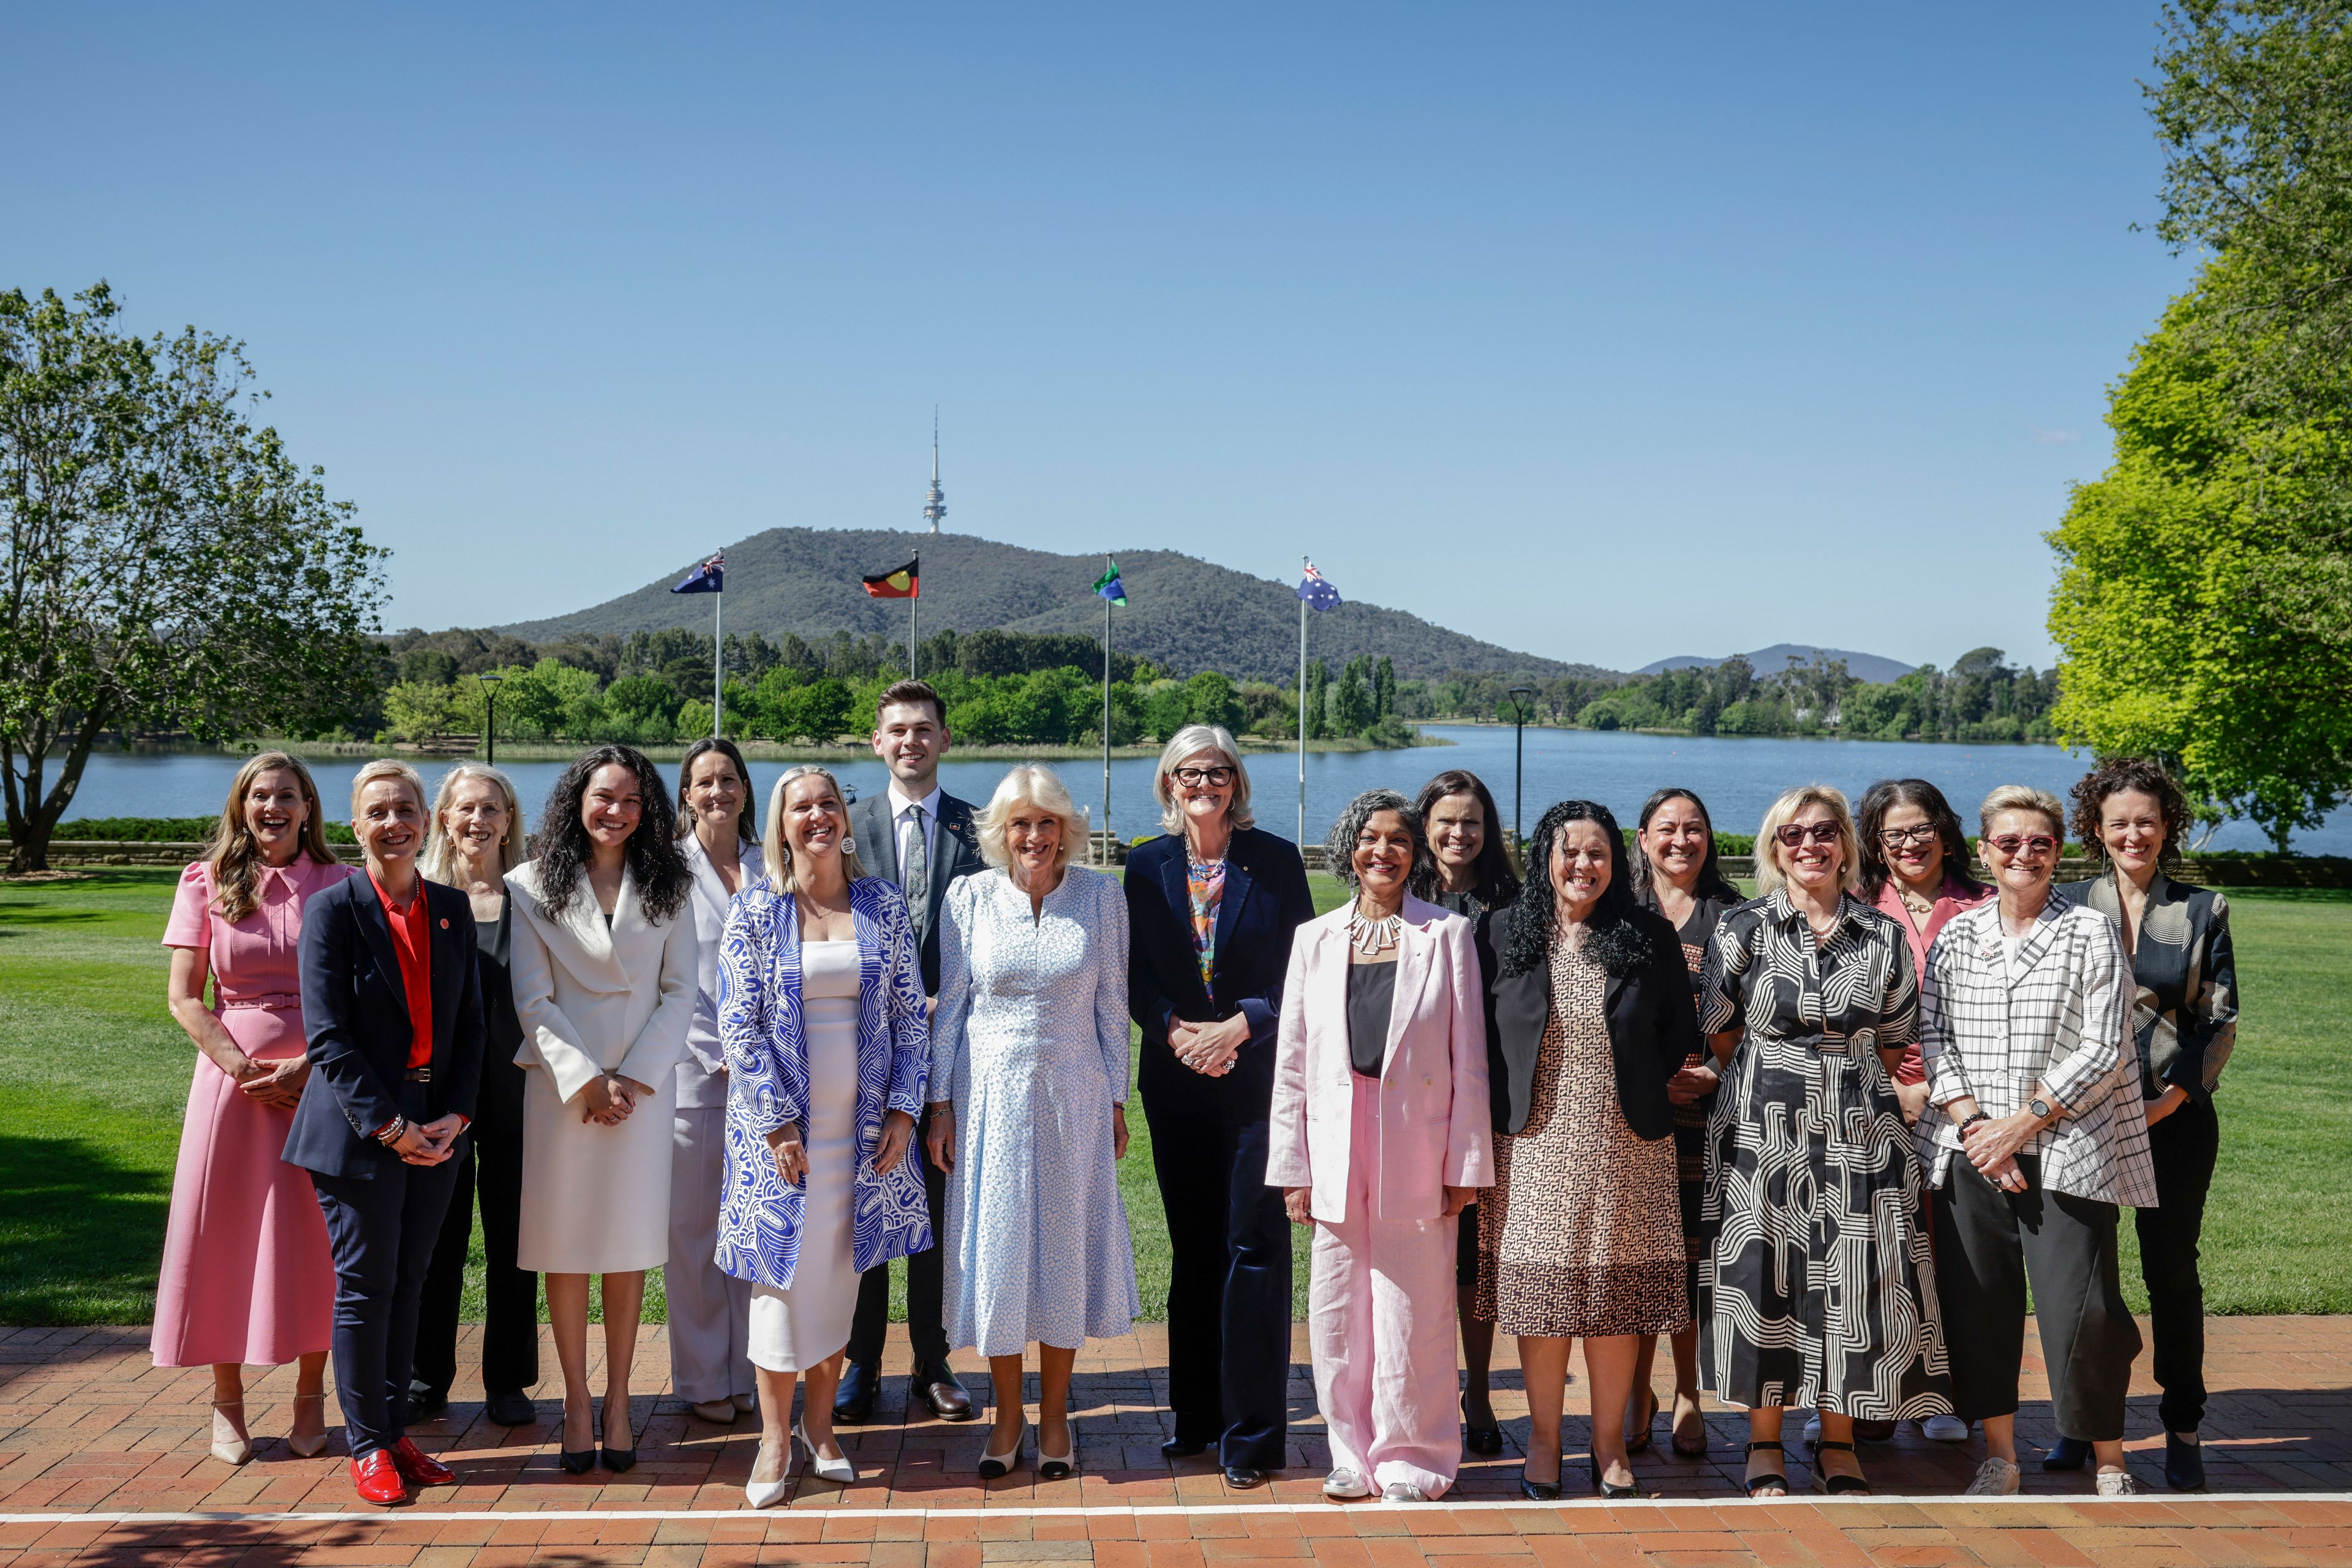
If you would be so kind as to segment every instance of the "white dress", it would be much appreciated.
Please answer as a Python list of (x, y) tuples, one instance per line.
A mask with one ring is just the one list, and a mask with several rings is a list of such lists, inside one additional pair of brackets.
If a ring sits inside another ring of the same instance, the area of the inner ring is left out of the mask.
[(1129, 1224), (1117, 1182), (1111, 1110), (1125, 1101), (1129, 1085), (1128, 931), (1120, 884), (1095, 870), (1073, 867), (1034, 915), (1029, 899), (1001, 869), (957, 879), (946, 893), (941, 930), (941, 987), (932, 1026), (931, 1097), (953, 1100), (957, 1162), (948, 1179), (944, 1271), (945, 1316), (950, 1342), (987, 1355), (1019, 1354), (1031, 1341), (1066, 1349), (1128, 1332), (1139, 1310)]
[(754, 1365), (773, 1372), (801, 1372), (830, 1357), (847, 1344), (861, 1279), (854, 1266), (852, 1188), (856, 1165), (856, 1102), (858, 1069), (856, 1031), (860, 983), (860, 948), (853, 940), (802, 942), (801, 1006), (809, 1061), (809, 1114), (804, 1135), (808, 1165), (803, 1221), (793, 1285), (782, 1289), (754, 1284), (750, 1311), (749, 1356)]

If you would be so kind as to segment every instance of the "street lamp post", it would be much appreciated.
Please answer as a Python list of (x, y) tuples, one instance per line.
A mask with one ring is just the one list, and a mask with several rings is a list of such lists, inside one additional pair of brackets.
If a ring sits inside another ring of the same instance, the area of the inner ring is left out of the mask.
[(1524, 844), (1521, 830), (1521, 810), (1523, 789), (1524, 726), (1528, 716), (1527, 702), (1536, 695), (1533, 688), (1522, 686), (1510, 689), (1508, 694), (1515, 709), (1515, 781), (1513, 837), (1524, 855)]
[(495, 672), (487, 672), (478, 677), (484, 691), (486, 703), (484, 749), (486, 765), (495, 765), (495, 693), (502, 676)]

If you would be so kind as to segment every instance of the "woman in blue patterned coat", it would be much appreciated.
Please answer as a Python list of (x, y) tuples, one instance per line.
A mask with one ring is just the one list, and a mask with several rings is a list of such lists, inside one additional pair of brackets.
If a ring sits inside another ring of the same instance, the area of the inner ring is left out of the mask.
[[(737, 895), (727, 919), (719, 962), (719, 1029), (729, 1073), (726, 1173), (716, 1257), (722, 1270), (754, 1283), (746, 1347), (756, 1370), (764, 1433), (746, 1493), (751, 1507), (768, 1507), (784, 1495), (792, 1436), (805, 1446), (817, 1476), (847, 1483), (856, 1473), (832, 1435), (833, 1403), (863, 1270), (932, 1245), (919, 1157), (909, 1150), (926, 1085), (929, 1043), (917, 946), (899, 890), (886, 879), (864, 876), (856, 858), (841, 790), (827, 770), (807, 765), (786, 771), (772, 794), (764, 848), (767, 874)], [(787, 1431), (796, 1376), (809, 1381), (804, 1424)]]
[(1039, 1344), (1038, 1476), (1061, 1479), (1076, 1467), (1066, 1398), (1076, 1352), (1087, 1339), (1126, 1334), (1139, 1310), (1131, 1239), (1114, 1166), (1128, 1150), (1124, 1104), (1129, 1088), (1128, 931), (1123, 891), (1108, 875), (1068, 863), (1085, 841), (1085, 825), (1057, 776), (1038, 765), (1010, 770), (977, 822), (982, 853), (993, 870), (959, 879), (948, 889), (940, 934), (940, 984), (931, 1036), (929, 1155), (948, 1174), (944, 1273), (948, 1342), (973, 1346), (989, 1358), (995, 1405), (993, 1433), (981, 1458), (980, 1476), (993, 1480), (1018, 1462), (1026, 1422), (1022, 1390), (1026, 1345)]

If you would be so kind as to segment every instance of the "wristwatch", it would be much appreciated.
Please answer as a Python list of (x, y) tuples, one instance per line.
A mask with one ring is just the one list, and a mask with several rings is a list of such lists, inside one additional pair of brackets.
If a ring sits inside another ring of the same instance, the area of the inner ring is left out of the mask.
[(2042, 1099), (2037, 1096), (2030, 1100), (2028, 1108), (2036, 1120), (2045, 1121), (2052, 1120), (2053, 1113), (2052, 1106)]

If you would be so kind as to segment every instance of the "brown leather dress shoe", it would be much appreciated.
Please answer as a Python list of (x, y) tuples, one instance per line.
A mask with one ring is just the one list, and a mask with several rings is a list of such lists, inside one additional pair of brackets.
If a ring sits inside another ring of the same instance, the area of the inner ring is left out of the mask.
[(913, 1397), (942, 1420), (960, 1422), (972, 1419), (975, 1413), (971, 1396), (949, 1366), (943, 1364), (918, 1365), (910, 1381), (910, 1392)]
[(350, 1461), (350, 1473), (359, 1498), (368, 1503), (387, 1507), (401, 1505), (410, 1500), (410, 1495), (393, 1455), (389, 1450), (379, 1449)]
[(453, 1470), (424, 1453), (410, 1438), (404, 1436), (389, 1452), (399, 1473), (407, 1482), (418, 1487), (454, 1485), (457, 1479)]

